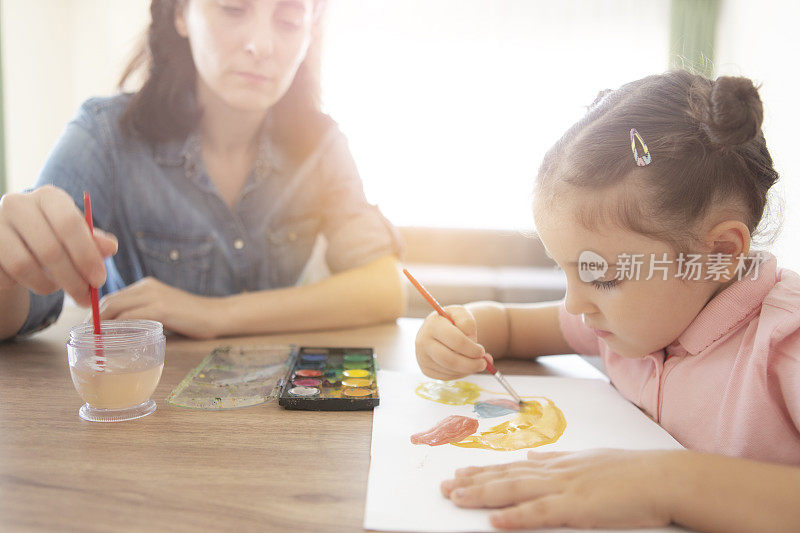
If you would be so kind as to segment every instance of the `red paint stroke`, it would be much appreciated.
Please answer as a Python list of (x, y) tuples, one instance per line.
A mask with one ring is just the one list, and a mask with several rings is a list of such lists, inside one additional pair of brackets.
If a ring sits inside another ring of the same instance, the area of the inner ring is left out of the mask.
[(432, 446), (436, 446), (459, 441), (472, 434), (478, 429), (479, 423), (477, 419), (456, 415), (451, 415), (437, 423), (437, 425), (426, 431), (412, 435), (410, 439), (413, 444), (426, 444)]

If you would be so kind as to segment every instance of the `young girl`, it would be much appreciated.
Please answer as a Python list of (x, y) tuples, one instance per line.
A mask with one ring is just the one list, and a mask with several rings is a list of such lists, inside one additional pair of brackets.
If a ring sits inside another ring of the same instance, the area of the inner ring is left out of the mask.
[[(101, 286), (103, 319), (145, 318), (162, 321), (167, 328), (196, 338), (346, 326), (394, 319), (402, 313), (403, 297), (397, 265), (399, 243), (396, 232), (376, 208), (368, 204), (344, 138), (333, 121), (319, 111), (318, 23), (322, 0), (153, 0), (147, 45), (128, 69), (120, 85), (141, 69), (146, 77), (139, 92), (86, 102), (53, 149), (33, 192), (3, 196), (0, 212), (0, 339), (30, 332), (53, 321), (61, 310), (64, 291), (86, 306), (89, 286)], [(319, 283), (295, 287), (319, 233), (327, 238), (327, 262), (333, 275)], [(96, 232), (92, 239), (79, 210), (84, 189), (92, 195)]]
[(490, 467), (461, 469), (440, 488), (457, 506), (502, 508), (491, 515), (492, 524), (499, 528), (657, 526), (674, 522), (703, 531), (798, 531), (800, 517), (800, 276), (777, 266), (773, 255), (751, 252), (751, 238), (762, 218), (768, 191), (778, 178), (760, 128), (763, 114), (759, 95), (749, 79), (725, 77), (712, 81), (680, 70), (636, 81), (602, 95), (545, 156), (535, 187), (535, 227), (548, 254), (566, 271), (567, 293), (563, 302), (531, 306), (478, 303), (448, 308), (457, 326), (437, 315), (429, 315), (418, 334), (416, 348), (420, 368), (431, 377), (449, 381), (486, 368), (482, 356), (532, 358), (538, 355), (573, 353), (601, 355), (613, 385), (682, 443), (687, 451), (643, 451), (597, 450), (573, 453), (531, 451), (525, 461)]

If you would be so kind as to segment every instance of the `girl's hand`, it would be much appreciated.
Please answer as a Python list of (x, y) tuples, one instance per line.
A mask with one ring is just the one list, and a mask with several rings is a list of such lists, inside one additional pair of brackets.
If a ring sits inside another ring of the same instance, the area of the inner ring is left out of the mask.
[(146, 319), (162, 322), (164, 328), (193, 338), (208, 339), (218, 336), (216, 310), (212, 308), (219, 299), (199, 296), (168, 285), (152, 277), (146, 277), (114, 293), (104, 296), (100, 302), (100, 317), (105, 320), (118, 319)]
[(434, 312), (426, 318), (417, 335), (415, 344), (418, 363), (423, 373), (435, 379), (448, 380), (456, 379), (484, 370), (487, 366), (484, 357), (486, 353), (483, 347), (477, 343), (477, 326), (474, 316), (464, 306), (449, 306), (444, 309), (452, 318), (456, 325), (454, 326), (450, 321)]
[(47, 185), (25, 194), (5, 194), (0, 201), (0, 291), (19, 285), (38, 294), (48, 294), (63, 288), (79, 305), (90, 306), (89, 285), (99, 287), (105, 283), (106, 273), (103, 258), (116, 254), (118, 242), (114, 236), (97, 229), (92, 237), (82, 213), (68, 194), (60, 188)]
[(470, 467), (457, 470), (454, 479), (441, 482), (442, 493), (460, 507), (473, 508), (504, 508), (491, 514), (490, 519), (494, 527), (510, 529), (556, 527), (591, 528), (626, 528), (663, 526), (672, 522), (667, 506), (669, 495), (666, 485), (670, 471), (666, 464), (677, 454), (672, 451), (589, 450), (580, 452), (529, 452), (527, 461), (484, 467)]

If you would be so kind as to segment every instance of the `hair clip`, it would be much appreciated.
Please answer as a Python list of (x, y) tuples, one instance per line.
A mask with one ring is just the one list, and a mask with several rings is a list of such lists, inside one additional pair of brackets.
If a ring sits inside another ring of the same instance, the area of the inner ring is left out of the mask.
[[(651, 163), (652, 159), (647, 146), (636, 129), (632, 128), (630, 131), (631, 146), (635, 162), (639, 166), (645, 166)], [(643, 156), (639, 157), (636, 145), (636, 140), (637, 138), (643, 149)]]

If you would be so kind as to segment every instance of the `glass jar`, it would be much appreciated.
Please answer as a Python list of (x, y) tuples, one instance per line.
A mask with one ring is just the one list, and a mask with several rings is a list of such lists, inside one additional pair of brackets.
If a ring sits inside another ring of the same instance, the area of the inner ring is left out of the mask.
[(86, 403), (79, 410), (79, 416), (88, 421), (111, 422), (129, 420), (146, 416), (156, 410), (156, 403), (150, 398), (158, 383), (162, 372), (165, 353), (165, 338), (161, 322), (146, 320), (113, 320), (101, 322), (102, 335), (94, 335), (92, 323), (78, 325), (71, 329), (67, 345), (69, 368), (76, 390)]

